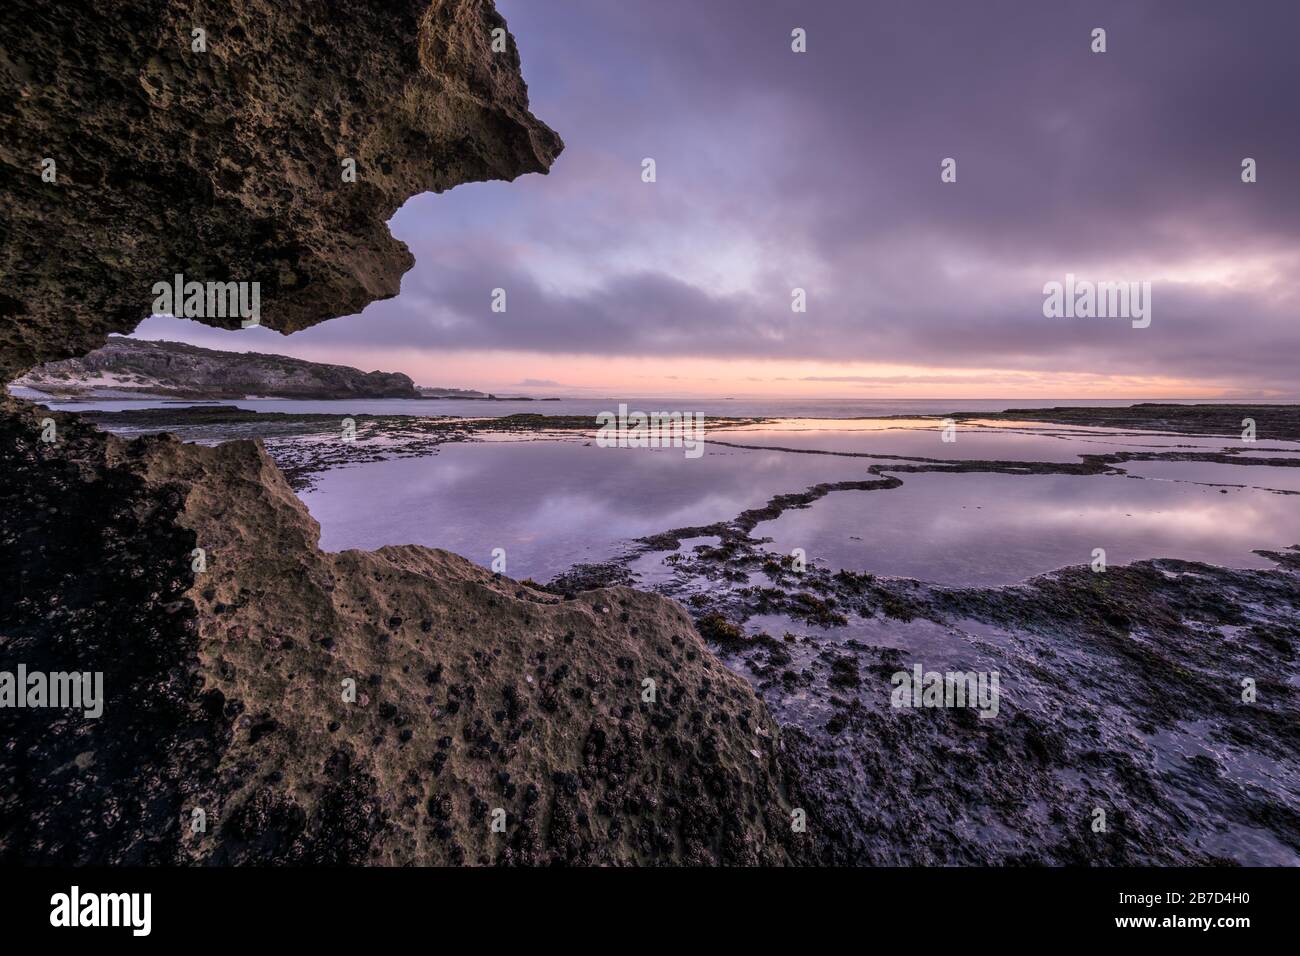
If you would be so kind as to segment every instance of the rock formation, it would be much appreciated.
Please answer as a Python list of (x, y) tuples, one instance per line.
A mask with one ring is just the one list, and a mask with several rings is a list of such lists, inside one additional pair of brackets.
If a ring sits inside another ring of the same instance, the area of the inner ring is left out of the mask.
[[(779, 863), (812, 859), (814, 838), (790, 828), (801, 797), (778, 731), (747, 684), (718, 664), (676, 604), (621, 587), (558, 597), (494, 576), (456, 556), (415, 546), (327, 555), (317, 549), (317, 528), (258, 443), (192, 447), (166, 436), (120, 441), (73, 417), (5, 397), (0, 409), (0, 659), (34, 669), (104, 671), (107, 702), (99, 720), (53, 709), (0, 710), (0, 860), (10, 863), (413, 863)], [(516, 49), (491, 53), (491, 30), (504, 25), (489, 0), (398, 0), (283, 4), (260, 0), (106, 2), (90, 8), (40, 1), (0, 8), (0, 71), (17, 94), (0, 104), (0, 161), (4, 167), (0, 369), (6, 381), (37, 364), (86, 354), (148, 315), (151, 284), (171, 278), (261, 282), (262, 324), (289, 333), (395, 294), (412, 257), (384, 223), (408, 196), (548, 169), (562, 143), (529, 112)], [(356, 183), (340, 177), (343, 160), (356, 159)]]
[[(370, 301), (395, 296), (413, 257), (385, 223), (409, 196), (465, 183), (546, 171), (563, 146), (558, 136), (529, 113), (517, 48), (491, 53), (491, 30), (506, 25), (489, 0), (400, 0), (286, 4), (263, 0), (197, 0), (109, 0), (89, 6), (41, 2), (0, 7), (0, 72), (10, 93), (0, 101), (0, 154), (7, 194), (0, 210), (6, 241), (0, 249), (0, 370), (6, 377), (46, 361), (79, 356), (100, 346), (109, 332), (130, 332), (151, 310), (153, 284), (172, 280), (260, 282), (262, 324), (287, 333), (360, 310)], [(209, 324), (237, 329), (240, 320), (208, 318)], [(355, 182), (345, 181), (345, 160), (355, 160)]]
[(14, 383), (58, 395), (78, 395), (93, 390), (97, 382), (103, 388), (182, 397), (217, 399), (236, 399), (252, 396), (307, 399), (383, 398), (421, 398), (421, 394), (410, 377), (400, 372), (363, 372), (355, 368), (255, 352), (229, 352), (207, 349), (181, 343), (137, 340), (118, 336), (84, 357), (50, 363), (30, 371)]

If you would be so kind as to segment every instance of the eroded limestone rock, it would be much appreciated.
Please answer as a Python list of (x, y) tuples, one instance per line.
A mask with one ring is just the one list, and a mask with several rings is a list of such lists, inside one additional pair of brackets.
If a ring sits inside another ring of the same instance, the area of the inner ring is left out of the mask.
[[(680, 606), (620, 587), (559, 598), (493, 575), (454, 555), (415, 546), (322, 554), (316, 525), (258, 442), (199, 448), (162, 435), (123, 442), (78, 419), (7, 397), (0, 401), (0, 576), (10, 590), (0, 607), (0, 653), (33, 666), (105, 671), (106, 704), (99, 721), (45, 709), (6, 714), (0, 774), (0, 861), (51, 863), (632, 863), (783, 863), (810, 859), (819, 820), (810, 808), (806, 835), (791, 825), (801, 799), (778, 730), (749, 686), (712, 657)], [(263, 324), (289, 333), (395, 294), (412, 257), (384, 223), (409, 195), (547, 169), (562, 145), (530, 112), (516, 48), (490, 53), (491, 30), (504, 25), (489, 0), (441, 0), (282, 4), (268, 0), (124, 1), (84, 7), (48, 2), (0, 6), (0, 73), (18, 95), (0, 101), (0, 163), (4, 164), (0, 371), (6, 381), (42, 362), (85, 354), (147, 315), (152, 284), (179, 272), (195, 280), (260, 281)], [(55, 160), (56, 182), (41, 180), (43, 158)], [(346, 158), (357, 160), (355, 184), (340, 175)], [(644, 679), (656, 680), (656, 701), (643, 700)], [(505, 810), (503, 832), (491, 829), (496, 809)]]

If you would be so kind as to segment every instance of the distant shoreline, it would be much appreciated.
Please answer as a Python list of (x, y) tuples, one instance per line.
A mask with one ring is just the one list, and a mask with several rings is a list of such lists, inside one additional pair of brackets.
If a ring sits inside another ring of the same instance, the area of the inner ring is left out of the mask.
[(12, 393), (35, 401), (37, 397), (58, 402), (88, 402), (108, 400), (132, 401), (209, 402), (276, 400), (329, 401), (368, 400), (437, 401), (512, 402), (556, 402), (566, 400), (560, 397), (500, 396), (491, 394), (459, 395), (434, 395), (420, 394), (404, 396), (354, 394), (339, 394), (335, 392), (304, 392), (263, 394), (201, 390), (120, 387), (108, 388), (43, 388), (32, 385), (9, 386)]

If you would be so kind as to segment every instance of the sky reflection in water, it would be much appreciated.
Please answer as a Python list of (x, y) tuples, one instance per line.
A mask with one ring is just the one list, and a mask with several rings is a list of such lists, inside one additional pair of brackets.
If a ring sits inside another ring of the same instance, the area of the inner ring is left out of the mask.
[[(322, 528), (322, 547), (333, 550), (411, 543), (446, 548), (487, 566), (493, 547), (507, 548), (509, 576), (547, 580), (577, 563), (605, 560), (642, 535), (730, 519), (777, 494), (800, 491), (812, 484), (869, 478), (867, 468), (876, 459), (737, 449), (709, 441), (702, 459), (688, 460), (680, 449), (602, 449), (580, 439), (444, 445), (436, 456), (369, 464), (327, 472), (304, 498)], [(1104, 547), (1111, 565), (1152, 557), (1174, 557), (1242, 567), (1268, 567), (1252, 548), (1282, 548), (1300, 542), (1300, 497), (1264, 491), (1122, 477), (962, 473), (902, 475), (904, 486), (879, 492), (840, 491), (756, 527), (755, 536), (772, 536), (771, 549), (785, 553), (796, 546), (832, 566), (962, 585), (1003, 585), (1062, 566), (1089, 562), (1093, 548)], [(1227, 440), (1081, 433), (1052, 428), (1029, 434), (1016, 430), (962, 431), (956, 444), (942, 444), (932, 426), (918, 429), (882, 428), (815, 427), (805, 424), (711, 434), (711, 438), (748, 444), (945, 458), (1069, 461), (1074, 455), (1122, 448), (1188, 446), (1218, 451)], [(1300, 469), (1145, 462), (1128, 465), (1131, 474), (1286, 488), (1300, 487)]]

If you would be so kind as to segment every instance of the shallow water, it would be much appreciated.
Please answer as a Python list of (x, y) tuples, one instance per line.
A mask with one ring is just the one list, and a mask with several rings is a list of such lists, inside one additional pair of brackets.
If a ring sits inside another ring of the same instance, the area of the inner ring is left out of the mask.
[[(1255, 488), (1300, 492), (1300, 467), (1256, 466), (1245, 466), (1214, 462), (1160, 461), (1127, 462), (1122, 466), (1129, 474), (1151, 479), (1224, 485), (1243, 485)], [(1300, 501), (1296, 506), (1300, 510)]]
[(871, 492), (837, 491), (803, 509), (791, 510), (754, 528), (754, 536), (773, 538), (769, 548), (784, 555), (801, 546), (810, 558), (834, 567), (918, 579), (946, 585), (987, 586), (1010, 584), (1060, 567), (1091, 563), (1094, 548), (1104, 548), (1108, 565), (1168, 556), (1239, 568), (1268, 568), (1272, 562), (1251, 552), (1256, 548), (1280, 549), (1300, 542), (1300, 499), (1252, 489), (1219, 489), (1202, 485), (1111, 476), (964, 474), (905, 474), (903, 487)]
[[(20, 397), (41, 402), (54, 409), (77, 411), (100, 410), (110, 411), (201, 404), (227, 405), (249, 410), (294, 413), (453, 416), (477, 418), (524, 414), (593, 416), (603, 411), (616, 411), (619, 403), (628, 403), (630, 410), (699, 412), (709, 417), (768, 417), (841, 419), (876, 416), (993, 412), (1019, 408), (1066, 407), (1125, 407), (1133, 404), (1131, 400), (887, 399), (790, 399), (718, 398), (680, 399), (634, 397), (563, 398), (552, 400), (496, 401), (452, 399), (342, 399), (336, 400), (258, 399), (188, 402), (162, 399), (130, 398), (128, 393), (112, 393), (75, 402), (42, 402), (43, 394), (30, 388), (16, 387), (10, 390)], [(1192, 400), (1183, 404), (1206, 404)]]
[[(950, 460), (985, 460), (1075, 462), (1082, 456), (1129, 452), (1233, 452), (1254, 447), (1228, 438), (1122, 431), (1106, 428), (1050, 425), (1028, 422), (973, 420), (957, 423), (946, 442), (942, 419), (855, 420), (836, 421), (792, 419), (711, 431), (710, 438), (720, 442), (825, 452), (902, 456)], [(1273, 442), (1277, 457), (1300, 453), (1300, 442)]]
[(448, 549), (488, 567), (494, 547), (506, 548), (508, 575), (546, 581), (577, 563), (603, 561), (622, 551), (635, 538), (677, 527), (729, 520), (742, 510), (764, 504), (771, 496), (821, 480), (865, 479), (869, 460), (828, 458), (811, 464), (807, 457), (710, 446), (700, 459), (687, 459), (681, 449), (606, 449), (578, 440), (447, 443), (432, 457), (383, 461), (325, 472), (303, 499), (322, 527), (322, 547), (328, 550), (373, 549), (389, 544), (412, 543)]
[[(943, 443), (931, 422), (804, 422), (711, 432), (702, 458), (689, 460), (681, 449), (599, 448), (586, 437), (446, 443), (435, 456), (368, 463), (324, 472), (303, 499), (322, 526), (322, 546), (330, 550), (413, 543), (445, 548), (488, 566), (494, 547), (506, 548), (508, 575), (547, 580), (578, 563), (600, 562), (625, 553), (638, 537), (729, 520), (773, 498), (821, 483), (872, 479), (867, 468), (876, 463), (888, 473), (888, 454), (929, 458), (1067, 462), (1104, 451), (1221, 451), (1224, 441), (1166, 436), (1024, 425), (966, 429), (954, 443)], [(1090, 563), (1094, 548), (1105, 548), (1108, 564), (1165, 556), (1238, 567), (1269, 567), (1252, 549), (1277, 549), (1300, 543), (1300, 498), (1258, 488), (1300, 489), (1300, 469), (1198, 462), (1139, 461), (1122, 465), (1132, 475), (1011, 475), (991, 473), (901, 473), (902, 487), (873, 491), (839, 490), (756, 526), (754, 537), (771, 537), (770, 550), (788, 555), (794, 547), (833, 567), (967, 586), (1008, 584), (1067, 565)], [(848, 452), (828, 455), (782, 451), (778, 448)], [(731, 446), (730, 440), (774, 449), (754, 450)]]

